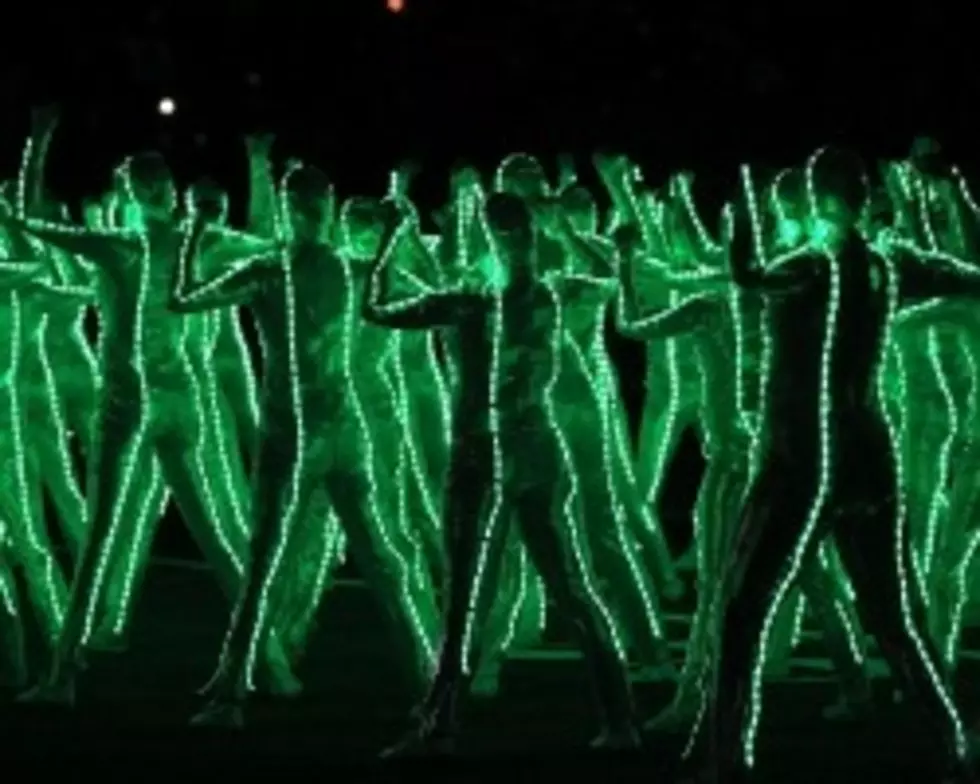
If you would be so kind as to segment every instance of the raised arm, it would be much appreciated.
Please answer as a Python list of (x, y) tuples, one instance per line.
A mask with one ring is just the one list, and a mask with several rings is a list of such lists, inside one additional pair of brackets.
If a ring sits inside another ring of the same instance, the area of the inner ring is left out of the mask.
[(410, 297), (394, 298), (390, 292), (393, 259), (390, 250), (397, 245), (399, 232), (411, 231), (411, 224), (390, 211), (386, 219), (385, 237), (381, 245), (382, 251), (373, 263), (366, 288), (362, 310), (364, 319), (373, 323), (396, 329), (427, 329), (454, 325), (461, 317), (472, 309), (484, 305), (482, 299), (457, 289), (424, 291)]
[(820, 275), (820, 267), (813, 250), (807, 245), (783, 253), (772, 258), (768, 258), (764, 234), (763, 221), (749, 167), (742, 165), (741, 174), (743, 193), (743, 207), (734, 211), (732, 219), (730, 249), (728, 259), (732, 281), (740, 288), (772, 296), (786, 295), (800, 290), (816, 282)]
[[(593, 159), (593, 164), (611, 200), (614, 214), (618, 217), (618, 225), (629, 224), (639, 225), (642, 223), (641, 210), (637, 189), (638, 173), (627, 157), (619, 155), (613, 156), (598, 154)], [(614, 230), (619, 226), (611, 226), (610, 229)]]
[(270, 155), (274, 136), (267, 134), (246, 137), (245, 141), (249, 164), (249, 182), (250, 194), (248, 224), (249, 230), (259, 237), (272, 238), (275, 234), (277, 199)]
[(170, 302), (171, 310), (183, 313), (200, 312), (244, 303), (251, 299), (260, 287), (279, 280), (282, 274), (281, 260), (278, 255), (282, 250), (268, 244), (263, 247), (263, 252), (247, 253), (237, 256), (229, 255), (223, 258), (223, 265), (219, 267), (208, 266), (209, 272), (203, 280), (195, 280), (195, 270), (202, 255), (201, 246), (215, 232), (199, 216), (194, 221), (188, 233), (176, 267)]
[(46, 164), (51, 141), (59, 120), (58, 111), (53, 107), (45, 107), (32, 110), (31, 121), (31, 133), (22, 153), (18, 182), (18, 194), (17, 215), (22, 216), (40, 216), (44, 207), (44, 185)]
[(585, 270), (585, 276), (601, 277), (609, 278), (616, 274), (616, 251), (615, 247), (581, 235), (576, 232), (566, 216), (560, 214), (555, 221), (556, 237), (566, 253), (575, 261), (574, 270)]

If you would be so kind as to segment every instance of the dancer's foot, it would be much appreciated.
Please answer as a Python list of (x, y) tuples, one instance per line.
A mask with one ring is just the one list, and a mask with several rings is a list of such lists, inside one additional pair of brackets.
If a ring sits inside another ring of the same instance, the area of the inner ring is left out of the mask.
[(109, 653), (114, 654), (126, 652), (129, 648), (129, 643), (128, 634), (124, 632), (117, 632), (109, 626), (97, 629), (85, 643), (85, 648), (89, 650), (101, 653)]
[(284, 661), (269, 661), (262, 666), (256, 674), (256, 690), (259, 694), (270, 697), (290, 699), (300, 696), (303, 691), (303, 683), (294, 673), (288, 663)]
[[(241, 668), (224, 658), (219, 664), (211, 678), (201, 687), (196, 691), (197, 695), (211, 701), (226, 702), (240, 701), (248, 691), (244, 687), (244, 679), (239, 675)], [(243, 688), (238, 688), (238, 684), (242, 684)]]
[(620, 728), (605, 730), (591, 742), (590, 747), (595, 750), (610, 751), (623, 751), (637, 749), (641, 746), (640, 735), (632, 724), (631, 724)]
[(675, 562), (674, 567), (679, 571), (695, 571), (697, 567), (697, 550), (695, 546), (691, 545)]
[(74, 706), (76, 693), (74, 676), (66, 675), (53, 680), (46, 681), (23, 693), (16, 700), (22, 703), (55, 705), (67, 707)]
[(629, 674), (632, 681), (637, 682), (660, 682), (670, 680), (677, 680), (678, 674), (671, 652), (669, 643), (665, 637), (649, 641), (636, 651), (637, 660), (630, 668)]
[(208, 727), (215, 727), (237, 729), (244, 727), (244, 712), (242, 700), (219, 700), (215, 699), (210, 701), (205, 708), (192, 717), (190, 722), (191, 726)]
[(665, 600), (674, 602), (679, 600), (684, 597), (686, 590), (684, 582), (675, 575), (665, 579), (662, 589), (662, 595)]
[(29, 688), (30, 680), (27, 669), (19, 667), (8, 674), (0, 675), (0, 693), (7, 696), (21, 695)]
[(481, 666), (477, 671), (476, 676), (473, 680), (470, 687), (471, 695), (481, 698), (491, 698), (495, 696), (499, 693), (500, 685), (500, 676), (502, 667), (500, 662), (494, 662)]
[(873, 706), (870, 696), (858, 699), (848, 697), (841, 694), (836, 701), (824, 707), (821, 713), (823, 718), (829, 721), (845, 722), (861, 720), (871, 715), (873, 711)]
[(382, 759), (394, 759), (403, 758), (448, 756), (453, 754), (455, 750), (455, 739), (450, 735), (437, 733), (420, 727), (411, 731), (404, 736), (394, 745), (384, 750), (380, 755)]
[(629, 673), (630, 680), (635, 683), (655, 683), (671, 681), (677, 681), (678, 673), (676, 666), (671, 661), (649, 664), (641, 664), (631, 667)]
[(697, 703), (692, 700), (676, 700), (659, 713), (643, 724), (643, 732), (650, 732), (672, 734), (677, 734), (688, 731), (697, 719), (698, 709)]

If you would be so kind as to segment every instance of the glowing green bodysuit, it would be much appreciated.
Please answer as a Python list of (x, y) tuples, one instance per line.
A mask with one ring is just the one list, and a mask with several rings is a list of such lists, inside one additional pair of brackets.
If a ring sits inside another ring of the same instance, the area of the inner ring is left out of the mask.
[[(631, 698), (623, 661), (617, 651), (612, 618), (598, 593), (576, 525), (578, 492), (570, 451), (555, 420), (552, 393), (559, 374), (563, 332), (560, 317), (561, 275), (548, 282), (535, 277), (533, 231), (524, 205), (517, 197), (494, 195), (486, 205), (485, 232), (494, 256), (511, 279), (503, 288), (428, 290), (394, 303), (386, 255), (382, 253), (365, 308), (366, 317), (399, 329), (427, 329), (455, 326), (460, 342), (460, 383), (444, 509), (451, 571), (439, 668), (419, 715), (420, 724), (392, 753), (450, 743), (455, 727), (457, 703), (467, 688), (486, 615), (490, 608), (511, 518), (516, 519), (531, 558), (560, 609), (572, 616), (594, 678), (601, 714), (606, 722), (602, 743), (634, 744)], [(408, 227), (395, 212), (388, 221), (393, 234)]]
[[(237, 723), (256, 654), (278, 609), (279, 577), (283, 572), (291, 538), (305, 533), (294, 529), (308, 520), (308, 509), (318, 490), (325, 490), (345, 531), (352, 555), (385, 609), (394, 644), (402, 650), (410, 681), (424, 681), (434, 656), (436, 614), (431, 587), (420, 591), (410, 569), (410, 543), (402, 542), (394, 522), (395, 496), (393, 463), (399, 446), (396, 418), (377, 367), (378, 356), (388, 339), (383, 330), (361, 326), (359, 315), (363, 276), (350, 262), (334, 254), (325, 240), (330, 223), (324, 201), (328, 186), (315, 171), (299, 167), (286, 180), (288, 245), (281, 248), (267, 242), (234, 255), (208, 279), (196, 282), (190, 253), (184, 257), (170, 305), (184, 313), (244, 304), (250, 307), (261, 335), (264, 359), (261, 430), (253, 473), (253, 535), (248, 576), (226, 639), (209, 707), (198, 719), (203, 722)], [(207, 231), (200, 220), (189, 245), (193, 254)], [(391, 428), (371, 429), (370, 418), (388, 415)], [(204, 262), (212, 270), (214, 259)]]
[(155, 456), (185, 520), (227, 594), (232, 596), (238, 585), (246, 534), (243, 530), (237, 542), (226, 539), (223, 528), (211, 522), (219, 517), (201, 440), (206, 428), (190, 354), (202, 346), (190, 344), (187, 320), (168, 310), (176, 260), (184, 243), (184, 233), (173, 221), (174, 195), (166, 168), (154, 155), (128, 160), (119, 173), (129, 199), (125, 206), (134, 212), (141, 229), (96, 232), (69, 225), (35, 221), (16, 225), (42, 241), (97, 265), (102, 326), (100, 353), (102, 384), (98, 423), (89, 464), (89, 535), (75, 575), (67, 614), (49, 676), (32, 696), (42, 699), (71, 700), (78, 653), (93, 630), (114, 548), (127, 548), (140, 501), (141, 479), (150, 475)]

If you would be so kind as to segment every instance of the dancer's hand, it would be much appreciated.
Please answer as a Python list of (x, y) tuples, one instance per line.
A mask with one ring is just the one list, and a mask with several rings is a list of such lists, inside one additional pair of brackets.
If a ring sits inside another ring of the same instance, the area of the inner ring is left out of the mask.
[(478, 192), (482, 187), (482, 181), (479, 173), (473, 166), (461, 166), (453, 170), (450, 180), (451, 184), (451, 191), (455, 194), (473, 192)]
[(639, 168), (626, 155), (611, 155), (603, 153), (597, 153), (593, 158), (593, 164), (600, 177), (607, 188), (620, 189), (624, 187), (631, 187), (642, 179)]
[(389, 181), (388, 198), (403, 201), (408, 199), (408, 193), (413, 180), (420, 170), (418, 164), (413, 161), (404, 161), (390, 172)]
[(576, 166), (574, 157), (568, 153), (559, 155), (557, 159), (558, 177), (558, 189), (560, 190), (573, 185), (578, 181)]
[(561, 236), (565, 227), (563, 220), (564, 216), (559, 203), (553, 199), (540, 199), (527, 202), (536, 225), (543, 233), (552, 238), (557, 238)]
[(268, 132), (261, 132), (263, 133), (250, 134), (245, 137), (245, 142), (246, 148), (249, 154), (264, 155), (268, 155), (275, 141), (275, 134)]
[(41, 135), (49, 133), (55, 128), (60, 119), (60, 108), (55, 104), (48, 104), (36, 107), (31, 112), (31, 125), (32, 133), (36, 135)]

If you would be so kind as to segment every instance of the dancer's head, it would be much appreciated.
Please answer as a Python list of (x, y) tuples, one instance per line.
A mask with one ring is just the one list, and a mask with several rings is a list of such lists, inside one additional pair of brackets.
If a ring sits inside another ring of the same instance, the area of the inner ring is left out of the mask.
[(500, 164), (496, 174), (498, 192), (510, 194), (524, 198), (543, 198), (549, 193), (550, 189), (545, 171), (539, 160), (532, 156), (523, 153), (510, 155)]
[(228, 194), (215, 182), (209, 178), (202, 178), (193, 184), (188, 190), (185, 196), (187, 211), (191, 213), (196, 213), (209, 222), (221, 225), (227, 223), (229, 210), (229, 201)]
[(83, 221), (86, 227), (91, 230), (102, 230), (109, 226), (107, 220), (103, 203), (99, 198), (90, 197), (83, 200), (82, 205), (82, 213)]
[(14, 179), (8, 179), (0, 183), (0, 209), (5, 213), (12, 214), (16, 208), (18, 196), (18, 182)]
[(598, 228), (598, 206), (588, 189), (577, 185), (564, 189), (560, 196), (560, 205), (576, 233), (591, 235), (596, 233)]
[(136, 204), (143, 218), (167, 219), (172, 217), (177, 207), (177, 192), (173, 176), (162, 155), (156, 152), (147, 152), (129, 156), (117, 170), (117, 180), (126, 199)]
[(379, 200), (366, 197), (353, 197), (345, 201), (341, 209), (341, 239), (345, 252), (354, 258), (362, 260), (371, 260), (378, 254), (385, 227), (385, 208)]
[(844, 232), (855, 226), (865, 208), (869, 195), (869, 182), (864, 164), (860, 157), (851, 151), (834, 147), (824, 147), (812, 155), (807, 166), (807, 186), (809, 202), (814, 218), (837, 225)]
[(486, 220), (494, 240), (494, 250), (498, 252), (509, 269), (511, 279), (527, 277), (532, 277), (535, 273), (534, 234), (532, 218), (528, 207), (522, 198), (506, 193), (499, 193), (491, 196), (486, 203)]
[(333, 225), (334, 209), (334, 197), (333, 188), (326, 174), (315, 166), (297, 165), (289, 171), (284, 179), (282, 195), (284, 218), (290, 236), (295, 240), (323, 244), (328, 243)]
[(866, 240), (872, 242), (880, 235), (882, 231), (892, 226), (895, 220), (891, 201), (886, 190), (882, 188), (877, 188), (869, 191), (869, 197), (859, 223), (859, 229)]
[(806, 238), (810, 212), (806, 188), (806, 174), (802, 168), (786, 168), (777, 173), (767, 191), (765, 199), (766, 224), (771, 227), (771, 240), (777, 249), (790, 249), (799, 247)]

